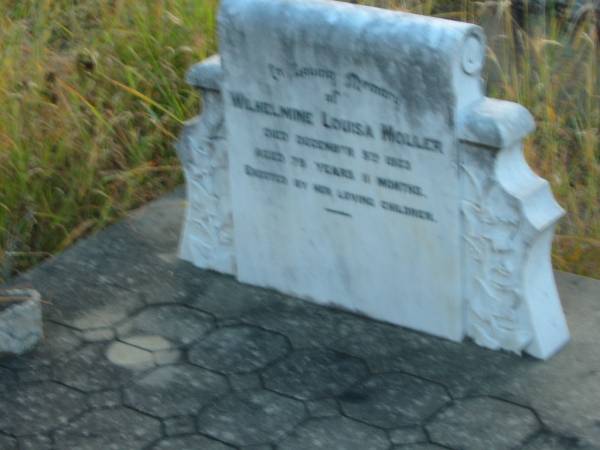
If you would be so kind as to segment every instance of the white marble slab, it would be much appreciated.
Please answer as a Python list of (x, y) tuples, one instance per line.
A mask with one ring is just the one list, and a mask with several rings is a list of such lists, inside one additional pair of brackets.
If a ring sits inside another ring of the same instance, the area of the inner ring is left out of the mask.
[(235, 274), (240, 281), (270, 288), (323, 304), (332, 304), (379, 319), (458, 341), (468, 335), (484, 346), (548, 357), (566, 343), (568, 333), (552, 277), (549, 255), (553, 227), (562, 214), (545, 181), (532, 174), (522, 157), (521, 140), (535, 128), (530, 114), (518, 105), (484, 98), (481, 77), (485, 56), (485, 38), (479, 26), (322, 0), (222, 0), (219, 23), (221, 59), (214, 58), (190, 71), (189, 81), (203, 91), (208, 102), (202, 117), (188, 125), (179, 147), (186, 171), (190, 204), (181, 247), (181, 256), (202, 267)]

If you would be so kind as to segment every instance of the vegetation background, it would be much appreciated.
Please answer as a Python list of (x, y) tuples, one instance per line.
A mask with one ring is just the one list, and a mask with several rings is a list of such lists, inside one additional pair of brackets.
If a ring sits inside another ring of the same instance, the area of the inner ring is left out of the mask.
[[(194, 63), (217, 51), (216, 28), (217, 0), (0, 0), (0, 281), (54, 253), (59, 252), (79, 238), (102, 227), (136, 207), (183, 182), (173, 144), (183, 121), (198, 113), (198, 96), (183, 82), (185, 71)], [(548, 15), (545, 20), (532, 20), (527, 34), (516, 24), (510, 10), (510, 1), (434, 0), (363, 0), (362, 3), (484, 24), (490, 38), (487, 75), (488, 95), (520, 102), (531, 110), (538, 123), (538, 131), (525, 147), (528, 160), (538, 173), (551, 181), (556, 196), (568, 214), (559, 227), (554, 248), (554, 263), (557, 268), (600, 278), (600, 88), (598, 43), (592, 23), (582, 22), (574, 28), (567, 13)]]

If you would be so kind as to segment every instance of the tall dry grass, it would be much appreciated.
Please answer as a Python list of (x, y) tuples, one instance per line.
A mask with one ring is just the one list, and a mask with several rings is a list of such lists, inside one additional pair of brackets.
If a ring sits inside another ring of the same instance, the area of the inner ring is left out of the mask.
[(183, 81), (185, 71), (193, 63), (215, 51), (215, 16), (218, 2), (213, 0), (0, 0), (0, 280), (16, 270), (21, 270), (66, 247), (79, 237), (103, 226), (129, 210), (183, 181), (172, 144), (182, 122), (198, 109), (197, 99)]
[(521, 103), (534, 114), (538, 127), (536, 132), (525, 144), (526, 157), (537, 173), (550, 181), (558, 201), (568, 213), (558, 227), (553, 254), (554, 267), (600, 279), (600, 17), (590, 10), (580, 23), (572, 20), (580, 15), (582, 5), (600, 4), (600, 0), (566, 0), (562, 11), (548, 9), (544, 15), (530, 13), (527, 0), (523, 0), (522, 10), (524, 23), (518, 24), (510, 0), (359, 0), (364, 4), (477, 23), (484, 27), (489, 39), (486, 78), (488, 95)]
[(483, 20), (494, 31), (490, 32), (488, 78), (490, 95), (515, 101), (527, 106), (536, 118), (538, 129), (526, 146), (526, 156), (532, 167), (542, 176), (550, 181), (557, 199), (568, 213), (558, 227), (553, 254), (555, 268), (600, 278), (600, 49), (597, 34), (598, 25), (591, 16), (577, 26), (568, 20), (575, 12), (567, 11), (561, 16), (551, 12), (544, 18), (530, 18), (527, 32), (516, 25), (505, 1), (497, 11), (480, 9), (473, 18)]
[[(172, 144), (183, 120), (197, 113), (197, 98), (183, 82), (184, 71), (195, 62), (216, 51), (215, 20), (219, 0), (0, 0), (0, 205), (0, 278), (27, 267), (48, 255), (61, 250), (81, 236), (107, 224), (130, 209), (181, 183), (182, 179)], [(599, 50), (590, 27), (581, 26), (573, 40), (566, 21), (553, 14), (526, 34), (512, 20), (508, 1), (436, 0), (365, 0), (361, 3), (407, 10), (484, 24), (490, 37), (488, 65), (488, 95), (520, 102), (530, 109), (538, 121), (538, 131), (526, 144), (527, 158), (539, 174), (550, 180), (558, 199), (569, 214), (559, 227), (554, 254), (556, 267), (600, 278), (600, 101)]]

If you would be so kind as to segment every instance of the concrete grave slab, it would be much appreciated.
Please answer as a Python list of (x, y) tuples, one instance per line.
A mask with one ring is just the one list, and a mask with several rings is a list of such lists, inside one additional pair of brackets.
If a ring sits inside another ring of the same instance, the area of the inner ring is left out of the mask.
[(17, 445), (17, 441), (13, 438), (9, 436), (0, 435), (0, 448), (4, 449), (5, 450), (16, 450), (18, 449)]
[(153, 450), (176, 450), (191, 449), (214, 450), (229, 450), (234, 448), (217, 441), (201, 436), (188, 436), (184, 437), (178, 437), (166, 439), (162, 441), (157, 445), (150, 448)]
[[(224, 442), (239, 445), (265, 444), (278, 439), (295, 428), (304, 419), (305, 411), (302, 402), (264, 390), (256, 390), (233, 394), (205, 409), (198, 417), (199, 430), (203, 433)], [(236, 427), (236, 423), (246, 423), (244, 427)]]
[(20, 355), (33, 349), (34, 347), (43, 337), (42, 311), (40, 294), (36, 291), (31, 289), (8, 289), (10, 290), (0, 291), (0, 358), (5, 355)]
[(12, 392), (1, 394), (0, 399), (0, 430), (15, 436), (25, 436), (50, 431), (66, 424), (71, 419), (75, 417), (85, 410), (84, 394), (76, 390), (54, 382), (45, 382), (20, 386)]
[(476, 450), (487, 448), (498, 450), (508, 450), (516, 448), (528, 437), (533, 435), (541, 427), (533, 412), (521, 406), (491, 398), (472, 398), (459, 401), (436, 416), (426, 428), (433, 442), (453, 448), (458, 447), (465, 450)]
[(307, 449), (324, 450), (334, 448), (343, 448), (349, 450), (363, 450), (366, 442), (371, 450), (381, 450), (388, 449), (389, 445), (385, 433), (381, 430), (359, 422), (343, 417), (336, 418), (313, 419), (306, 422), (279, 444), (278, 448), (285, 450), (302, 450)]
[(200, 368), (189, 365), (171, 365), (156, 369), (136, 381), (124, 391), (125, 404), (153, 416), (165, 418), (185, 414), (195, 414), (203, 407), (209, 404), (228, 391), (228, 386), (224, 377)]
[(161, 436), (161, 425), (158, 420), (147, 415), (139, 413), (127, 408), (118, 407), (116, 408), (95, 410), (82, 415), (62, 429), (56, 432), (54, 438), (57, 448), (66, 449), (91, 450), (103, 449), (110, 450), (142, 450), (146, 448)]
[[(273, 291), (245, 285), (223, 275), (174, 260), (166, 264), (169, 279), (175, 289), (191, 293), (177, 300), (185, 304), (193, 298), (194, 309), (214, 313), (212, 329), (196, 335), (190, 349), (210, 339), (218, 350), (243, 353), (241, 366), (255, 350), (269, 362), (248, 373), (219, 373), (192, 365), (192, 381), (182, 376), (183, 384), (194, 392), (203, 392), (203, 386), (194, 386), (194, 380), (211, 386), (212, 402), (193, 405), (199, 394), (190, 394), (183, 402), (176, 371), (166, 369), (188, 365), (184, 362), (143, 370), (132, 370), (115, 365), (107, 357), (108, 349), (121, 338), (102, 343), (84, 344), (63, 325), (48, 333), (48, 340), (32, 354), (0, 360), (0, 411), (12, 411), (0, 416), (0, 435), (23, 450), (83, 449), (88, 450), (165, 448), (206, 443), (206, 447), (254, 449), (309, 448), (316, 439), (328, 448), (368, 448), (428, 450), (470, 448), (502, 441), (497, 445), (530, 450), (600, 450), (598, 371), (600, 367), (600, 308), (600, 281), (557, 272), (558, 285), (573, 332), (572, 343), (548, 362), (485, 349), (468, 342), (460, 344), (289, 297)], [(174, 229), (178, 227), (186, 209), (180, 193), (175, 193), (136, 213), (136, 219)], [(144, 352), (163, 351), (165, 339), (176, 345), (179, 335), (157, 339), (155, 314), (146, 315), (146, 326), (134, 310), (123, 323), (136, 317), (136, 334), (123, 336)], [(157, 249), (136, 266), (124, 265), (121, 270), (122, 279), (131, 279), (131, 296), (146, 288), (147, 275), (159, 253), (176, 251), (170, 236), (155, 244)], [(69, 250), (10, 283), (14, 286), (25, 280), (37, 286), (45, 285), (55, 263), (65, 273), (76, 272), (80, 262)], [(82, 314), (96, 306), (74, 294), (88, 279), (74, 277), (67, 283), (53, 285), (53, 295), (58, 301), (45, 308), (77, 307)], [(276, 360), (281, 348), (259, 337), (250, 344), (238, 341), (238, 331), (251, 325), (287, 338), (294, 345)], [(128, 219), (107, 231), (78, 243), (77, 255), (95, 254), (100, 241), (129, 238)], [(189, 325), (182, 314), (161, 315), (172, 330)], [(96, 296), (117, 304), (122, 298), (112, 296), (110, 287), (97, 285)], [(157, 214), (160, 204), (179, 204), (178, 214)], [(43, 349), (49, 354), (37, 366), (31, 358)], [(330, 382), (330, 373), (347, 373), (339, 384)], [(398, 425), (407, 412), (413, 425)], [(432, 402), (421, 406), (414, 401), (428, 397)], [(365, 412), (349, 401), (364, 401)], [(46, 381), (35, 381), (31, 374), (40, 373)], [(129, 254), (133, 250), (125, 245), (120, 251)], [(221, 332), (224, 342), (213, 341)], [(110, 258), (121, 259), (116, 249)], [(202, 329), (203, 320), (192, 322)], [(158, 389), (146, 387), (156, 381)], [(444, 394), (454, 399), (447, 404)]]

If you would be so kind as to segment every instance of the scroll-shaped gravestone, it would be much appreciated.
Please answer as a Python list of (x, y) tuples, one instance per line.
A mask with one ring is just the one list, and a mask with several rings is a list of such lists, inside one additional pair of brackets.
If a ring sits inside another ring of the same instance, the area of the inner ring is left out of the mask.
[(242, 282), (271, 288), (319, 303), (335, 305), (390, 322), (457, 341), (469, 336), (485, 347), (529, 353), (547, 359), (568, 341), (568, 331), (555, 286), (550, 258), (553, 229), (563, 212), (553, 198), (548, 183), (531, 172), (522, 155), (522, 139), (535, 128), (529, 111), (516, 104), (483, 97), (481, 75), (485, 57), (485, 38), (480, 27), (469, 24), (328, 1), (306, 0), (222, 0), (219, 25), (221, 54), (191, 69), (187, 81), (203, 91), (204, 115), (188, 124), (178, 147), (186, 172), (189, 204), (181, 245), (181, 256), (201, 267), (232, 274)]

